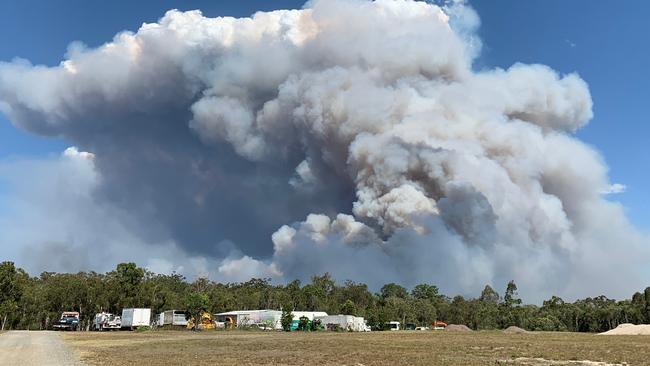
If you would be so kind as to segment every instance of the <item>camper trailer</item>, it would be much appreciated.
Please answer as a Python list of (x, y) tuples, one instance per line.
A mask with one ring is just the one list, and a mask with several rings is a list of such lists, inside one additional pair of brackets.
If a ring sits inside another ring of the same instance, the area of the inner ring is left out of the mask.
[(188, 323), (187, 317), (186, 315), (186, 311), (178, 310), (166, 310), (168, 311), (161, 312), (158, 317), (156, 324), (161, 327), (165, 326), (172, 327), (186, 327)]

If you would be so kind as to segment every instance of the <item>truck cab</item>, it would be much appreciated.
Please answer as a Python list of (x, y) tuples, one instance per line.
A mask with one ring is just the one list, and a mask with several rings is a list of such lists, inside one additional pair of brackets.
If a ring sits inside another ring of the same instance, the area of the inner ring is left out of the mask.
[(53, 326), (54, 330), (68, 330), (75, 331), (79, 328), (80, 320), (80, 316), (79, 312), (63, 312), (59, 320)]

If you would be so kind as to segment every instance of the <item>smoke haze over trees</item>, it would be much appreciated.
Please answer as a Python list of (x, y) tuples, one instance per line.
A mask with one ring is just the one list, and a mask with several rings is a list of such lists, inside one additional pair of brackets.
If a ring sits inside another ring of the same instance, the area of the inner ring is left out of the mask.
[[(43, 136), (60, 136), (76, 146), (48, 160), (12, 160), (0, 163), (0, 174), (15, 191), (6, 216), (0, 217), (1, 247), (29, 271), (109, 270), (117, 261), (137, 261), (153, 272), (204, 275), (225, 282), (267, 277), (279, 284), (328, 272), (338, 281), (355, 280), (379, 291), (385, 283), (396, 283), (383, 301), (398, 313), (406, 305), (398, 286), (409, 288), (431, 280), (447, 293), (476, 294), (488, 283), (494, 288), (515, 279), (525, 297), (540, 300), (554, 294), (576, 298), (603, 291), (614, 297), (625, 297), (642, 286), (642, 266), (648, 262), (648, 238), (629, 223), (621, 206), (602, 197), (612, 188), (602, 156), (573, 136), (593, 115), (588, 84), (576, 74), (561, 75), (543, 65), (514, 65), (508, 69), (475, 70), (472, 63), (481, 52), (478, 15), (461, 1), (445, 7), (417, 1), (315, 0), (304, 9), (256, 13), (250, 18), (206, 18), (198, 11), (168, 11), (158, 23), (144, 24), (137, 32), (123, 32), (97, 49), (72, 42), (60, 66), (37, 66), (24, 59), (0, 64), (0, 109), (17, 127)], [(602, 270), (611, 263), (621, 264), (614, 270)], [(487, 292), (488, 303), (496, 303), (494, 294)], [(418, 303), (428, 307), (427, 295)]]

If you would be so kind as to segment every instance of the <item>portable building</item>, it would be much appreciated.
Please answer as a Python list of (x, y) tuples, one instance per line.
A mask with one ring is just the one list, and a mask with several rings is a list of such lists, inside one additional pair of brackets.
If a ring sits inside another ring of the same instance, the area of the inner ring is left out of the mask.
[(126, 308), (128, 309), (123, 309), (121, 319), (121, 327), (133, 329), (137, 327), (146, 326), (151, 326), (151, 308)]

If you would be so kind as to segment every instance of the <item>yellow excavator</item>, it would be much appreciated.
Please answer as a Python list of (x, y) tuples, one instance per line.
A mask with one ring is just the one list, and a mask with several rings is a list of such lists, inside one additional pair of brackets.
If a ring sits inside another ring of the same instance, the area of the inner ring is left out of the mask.
[[(207, 312), (202, 312), (199, 323), (197, 325), (197, 330), (212, 330), (216, 328), (216, 325), (212, 315)], [(187, 329), (194, 330), (195, 321), (194, 316), (187, 322)]]

